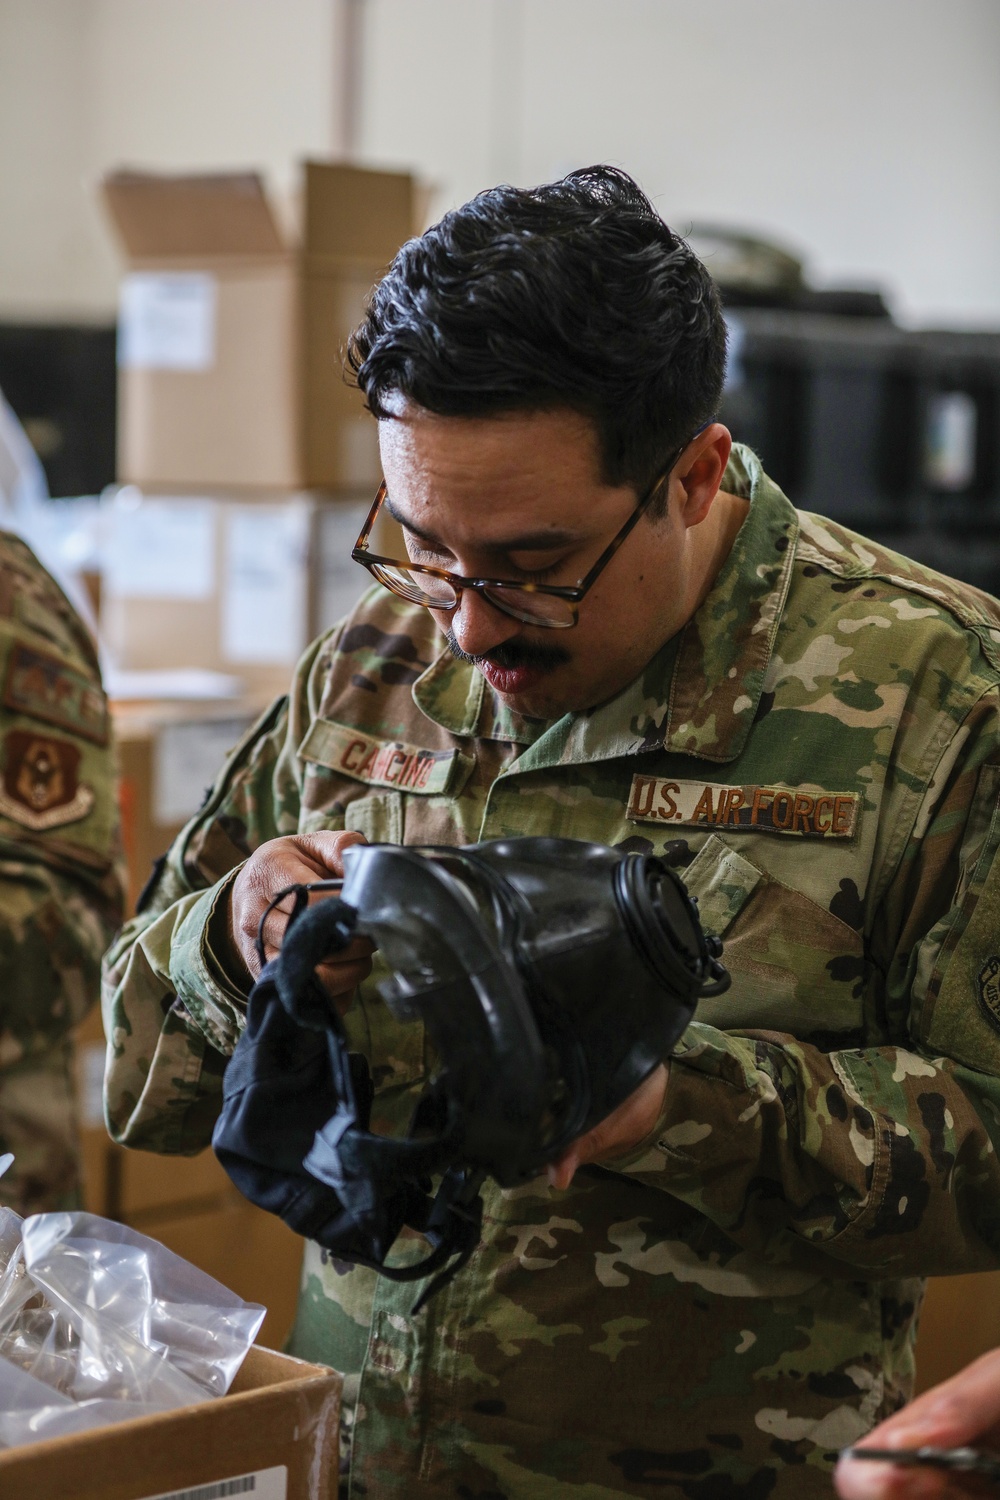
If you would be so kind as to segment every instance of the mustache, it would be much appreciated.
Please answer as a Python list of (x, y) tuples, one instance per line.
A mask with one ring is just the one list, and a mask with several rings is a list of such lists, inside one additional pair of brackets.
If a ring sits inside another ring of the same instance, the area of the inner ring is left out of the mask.
[(506, 671), (522, 667), (550, 671), (571, 661), (570, 653), (560, 646), (543, 644), (516, 638), (503, 642), (480, 656), (472, 655), (462, 650), (452, 631), (445, 632), (450, 651), (456, 659), (474, 666), (487, 662)]

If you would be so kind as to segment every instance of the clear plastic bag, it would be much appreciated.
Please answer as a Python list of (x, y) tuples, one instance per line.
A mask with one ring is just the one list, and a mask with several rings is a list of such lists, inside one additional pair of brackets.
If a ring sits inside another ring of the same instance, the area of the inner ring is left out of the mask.
[(21, 1220), (9, 1210), (0, 1210), (0, 1443), (10, 1446), (131, 1417), (175, 1408), (225, 1393), (251, 1345), (266, 1310), (248, 1303), (165, 1247), (125, 1226), (85, 1213), (52, 1213)]

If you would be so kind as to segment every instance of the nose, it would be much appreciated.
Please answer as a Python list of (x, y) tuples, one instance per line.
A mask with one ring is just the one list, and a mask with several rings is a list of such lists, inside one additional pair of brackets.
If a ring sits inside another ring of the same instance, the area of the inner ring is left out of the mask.
[(520, 623), (493, 607), (475, 590), (465, 589), (462, 594), (459, 607), (451, 613), (448, 624), (461, 650), (471, 656), (484, 656), (492, 649), (520, 634), (523, 628)]

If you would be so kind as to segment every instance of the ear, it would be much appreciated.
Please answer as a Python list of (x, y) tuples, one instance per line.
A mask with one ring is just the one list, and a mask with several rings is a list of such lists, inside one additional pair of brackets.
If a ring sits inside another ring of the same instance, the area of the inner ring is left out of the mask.
[(725, 426), (717, 422), (709, 425), (690, 442), (679, 459), (673, 473), (671, 489), (679, 498), (678, 512), (684, 525), (690, 527), (697, 525), (705, 519), (718, 492), (728, 463), (732, 444), (731, 434)]

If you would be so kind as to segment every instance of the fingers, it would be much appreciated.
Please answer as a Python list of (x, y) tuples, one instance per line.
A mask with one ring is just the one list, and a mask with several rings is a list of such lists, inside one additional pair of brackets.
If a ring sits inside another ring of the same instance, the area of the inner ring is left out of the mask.
[(637, 1149), (653, 1132), (659, 1121), (664, 1102), (669, 1074), (666, 1065), (660, 1064), (625, 1101), (583, 1136), (574, 1142), (546, 1168), (550, 1186), (562, 1190), (568, 1188), (578, 1167), (584, 1164), (622, 1157)]
[[(932, 1388), (868, 1434), (858, 1446), (894, 1448), (984, 1446), (994, 1450), (1000, 1441), (1000, 1350), (992, 1350), (939, 1386)], [(988, 1492), (979, 1479), (932, 1470), (905, 1469), (861, 1459), (843, 1459), (836, 1469), (836, 1488), (843, 1500), (892, 1500), (905, 1496), (907, 1500), (949, 1500)]]
[(316, 971), (319, 980), (341, 1014), (344, 1014), (351, 1004), (355, 990), (371, 974), (372, 964), (370, 957), (344, 964), (334, 962), (321, 964)]
[(582, 1163), (577, 1151), (577, 1147), (583, 1144), (588, 1138), (584, 1137), (575, 1146), (571, 1147), (553, 1162), (547, 1165), (546, 1172), (550, 1186), (559, 1190), (565, 1190), (570, 1186), (577, 1167)]
[[(270, 961), (280, 952), (287, 930), (293, 898), (289, 897), (286, 903), (281, 903), (283, 908), (275, 908), (268, 916), (261, 931), (266, 961)], [(373, 943), (366, 937), (356, 937), (348, 947), (329, 955), (328, 963), (329, 967), (354, 966), (365, 969), (362, 977), (366, 977), (371, 968), (370, 957), (375, 952)]]
[(917, 1447), (921, 1446), (952, 1447), (985, 1443), (987, 1447), (995, 1447), (1000, 1436), (1000, 1349), (995, 1349), (982, 1356), (945, 1382), (930, 1389), (879, 1426), (862, 1440), (862, 1445), (877, 1447)]
[(834, 1476), (836, 1493), (840, 1500), (969, 1500), (973, 1497), (995, 1495), (996, 1488), (982, 1478), (929, 1468), (899, 1467), (880, 1461), (866, 1461), (859, 1458), (843, 1458), (838, 1463)]
[(841, 1459), (837, 1466), (834, 1478), (836, 1492), (841, 1500), (960, 1500), (965, 1500), (976, 1491), (955, 1487), (956, 1480), (943, 1472), (909, 1467), (903, 1468), (881, 1462), (856, 1459)]
[(344, 850), (354, 845), (366, 842), (362, 833), (354, 831), (334, 832), (327, 831), (295, 836), (295, 842), (299, 847), (303, 858), (312, 863), (321, 875), (339, 877), (344, 874), (342, 857)]
[[(906, 1434), (909, 1445), (929, 1444), (949, 1447), (975, 1443), (984, 1438), (994, 1439), (1000, 1430), (1000, 1348), (982, 1356), (950, 1379), (928, 1391), (884, 1425), (886, 1431)], [(900, 1446), (898, 1438), (891, 1446)]]
[[(260, 973), (261, 964), (256, 948), (259, 927), (266, 961), (280, 950), (292, 905), (292, 896), (269, 913), (260, 929), (261, 921), (276, 892), (293, 885), (342, 876), (344, 850), (365, 840), (362, 835), (353, 831), (340, 833), (325, 832), (277, 838), (261, 845), (247, 861), (234, 882), (229, 905), (229, 929), (232, 948), (253, 979)], [(310, 899), (326, 899), (321, 892)]]

